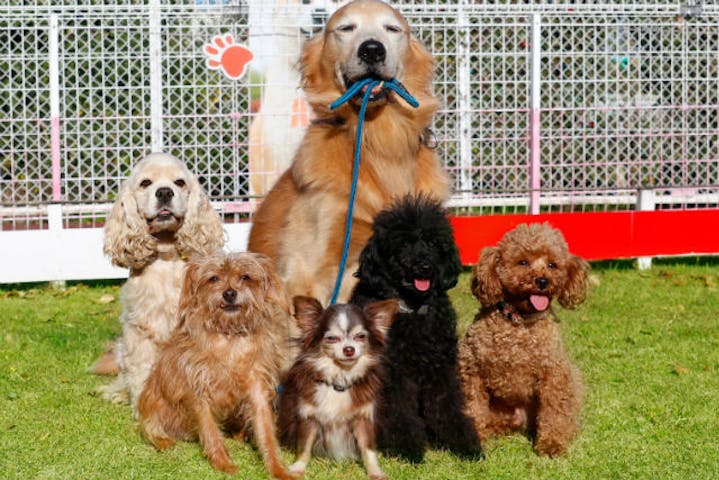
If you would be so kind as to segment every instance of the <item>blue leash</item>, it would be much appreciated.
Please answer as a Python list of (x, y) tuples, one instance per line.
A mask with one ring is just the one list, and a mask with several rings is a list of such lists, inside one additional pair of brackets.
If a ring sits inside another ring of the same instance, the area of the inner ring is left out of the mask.
[(366, 85), (367, 87), (362, 99), (358, 116), (358, 121), (354, 154), (353, 174), (346, 220), (344, 244), (343, 251), (333, 293), (330, 301), (331, 305), (336, 303), (339, 293), (346, 264), (350, 243), (354, 204), (359, 172), (360, 153), (364, 120), (365, 120), (366, 108), (374, 87), (381, 86), (385, 89), (389, 89), (395, 92), (414, 108), (419, 107), (419, 102), (410, 94), (404, 88), (401, 84), (394, 79), (385, 81), (367, 78), (353, 84), (342, 96), (330, 104), (329, 109), (333, 110), (347, 102), (360, 92)]

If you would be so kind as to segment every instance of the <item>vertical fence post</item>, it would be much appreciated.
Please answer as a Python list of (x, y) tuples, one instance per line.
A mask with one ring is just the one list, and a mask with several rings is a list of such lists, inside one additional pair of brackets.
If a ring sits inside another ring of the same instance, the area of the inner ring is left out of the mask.
[(151, 128), (151, 146), (152, 152), (162, 152), (164, 147), (163, 128), (163, 94), (162, 89), (163, 85), (162, 78), (162, 43), (161, 20), (161, 0), (149, 0), (149, 61), (150, 83), (150, 106)]
[(50, 18), (48, 48), (48, 62), (50, 111), (51, 160), (52, 196), (53, 202), (58, 202), (62, 200), (61, 176), (61, 134), (60, 111), (59, 55), (59, 23), (57, 14), (51, 14)]
[[(654, 190), (648, 189), (639, 189), (637, 196), (637, 202), (636, 209), (639, 211), (650, 211), (655, 210), (656, 201), (655, 199)], [(637, 268), (640, 270), (645, 270), (651, 268), (652, 262), (652, 257), (637, 257)]]
[(531, 19), (530, 62), (530, 106), (529, 110), (530, 120), (529, 145), (530, 159), (530, 187), (529, 210), (531, 214), (538, 214), (540, 210), (540, 199), (541, 177), (540, 163), (541, 159), (540, 125), (541, 85), (541, 15), (537, 13), (532, 13)]
[(473, 189), (472, 180), (472, 120), (470, 72), (470, 44), (471, 38), (466, 6), (466, 0), (462, 0), (460, 4), (459, 13), (457, 18), (458, 40), (457, 52), (458, 98), (459, 158), (459, 185), (463, 199), (471, 199)]

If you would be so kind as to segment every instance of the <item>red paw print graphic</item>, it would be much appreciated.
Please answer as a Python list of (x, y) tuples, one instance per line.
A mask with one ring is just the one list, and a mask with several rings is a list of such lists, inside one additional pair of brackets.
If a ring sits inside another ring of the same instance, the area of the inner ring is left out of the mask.
[(248, 64), (254, 57), (251, 51), (243, 45), (234, 43), (234, 37), (230, 34), (215, 36), (210, 43), (205, 44), (204, 51), (207, 57), (207, 66), (211, 69), (221, 69), (228, 78), (232, 79), (238, 79), (244, 76), (247, 70)]

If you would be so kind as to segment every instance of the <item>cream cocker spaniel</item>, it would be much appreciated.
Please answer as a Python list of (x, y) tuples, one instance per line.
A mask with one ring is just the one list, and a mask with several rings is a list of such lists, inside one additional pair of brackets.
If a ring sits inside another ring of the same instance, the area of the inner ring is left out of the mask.
[(152, 153), (138, 163), (123, 186), (106, 222), (104, 252), (116, 266), (130, 268), (129, 277), (121, 291), (122, 307), (121, 317), (122, 331), (114, 346), (114, 360), (100, 360), (93, 369), (97, 373), (112, 373), (114, 361), (119, 372), (116, 380), (100, 389), (103, 398), (118, 402), (129, 401), (136, 415), (137, 401), (156, 358), (159, 343), (167, 340), (177, 323), (178, 304), (185, 268), (185, 259), (192, 254), (206, 254), (222, 247), (225, 241), (221, 221), (195, 177), (180, 160), (166, 153)]

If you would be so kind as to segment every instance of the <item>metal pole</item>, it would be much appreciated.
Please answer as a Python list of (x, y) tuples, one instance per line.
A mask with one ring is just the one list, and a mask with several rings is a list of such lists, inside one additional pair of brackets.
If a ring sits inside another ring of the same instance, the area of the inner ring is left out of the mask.
[(52, 188), (52, 201), (57, 202), (62, 201), (61, 174), (61, 134), (60, 111), (60, 93), (59, 70), (59, 23), (57, 14), (51, 14), (50, 19), (48, 48), (49, 52), (48, 66), (49, 76), (50, 119), (51, 123), (50, 133), (51, 137), (51, 166)]
[(150, 0), (149, 5), (149, 56), (150, 84), (150, 105), (151, 127), (151, 146), (152, 152), (162, 152), (164, 147), (163, 130), (163, 115), (162, 48), (161, 23), (161, 0)]
[(541, 155), (540, 129), (541, 91), (541, 14), (533, 13), (531, 17), (530, 68), (530, 125), (529, 140), (530, 162), (530, 189), (529, 210), (531, 214), (538, 214), (540, 210), (541, 171), (540, 167)]
[[(458, 123), (459, 131), (459, 144), (460, 188), (462, 197), (469, 200), (472, 195), (472, 168), (473, 164), (472, 151), (472, 121), (470, 71), (470, 45), (471, 37), (469, 29), (470, 28), (465, 8), (460, 8), (458, 16), (458, 61), (457, 65), (458, 79), (458, 103), (459, 119)], [(463, 1), (462, 7), (468, 2)]]

